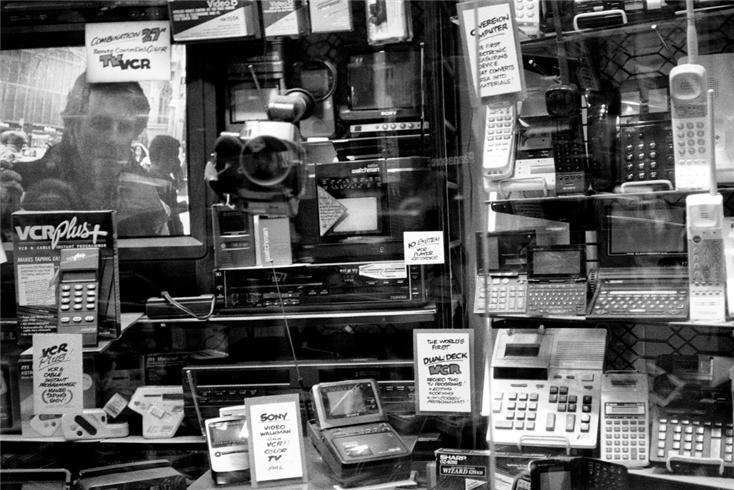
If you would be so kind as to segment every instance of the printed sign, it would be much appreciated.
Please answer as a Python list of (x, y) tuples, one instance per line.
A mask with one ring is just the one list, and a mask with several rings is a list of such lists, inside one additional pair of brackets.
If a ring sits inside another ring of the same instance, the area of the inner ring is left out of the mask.
[(301, 479), (306, 482), (307, 472), (301, 425), (299, 394), (287, 394), (285, 395), (245, 398), (249, 435), (249, 455), (252, 478), (251, 485), (256, 488), (258, 482), (291, 479)]
[(57, 414), (79, 412), (83, 411), (83, 361), (82, 336), (78, 334), (35, 334), (32, 341), (33, 345), (33, 398), (35, 414)]
[(171, 53), (169, 25), (168, 21), (141, 21), (136, 22), (102, 23), (89, 23), (85, 25), (85, 44), (87, 56), (87, 81), (91, 83), (154, 80), (170, 80), (171, 63), (170, 59)]
[(466, 2), (458, 4), (460, 24), (469, 66), (469, 76), (479, 97), (486, 97), (521, 92), (524, 88), (523, 73), (514, 15), (510, 3), (504, 2), (500, 3), (495, 0), (480, 0), (476, 2)]
[(414, 351), (417, 400), (416, 411), (422, 413), (471, 413), (473, 387), (472, 364), (473, 333), (471, 329), (422, 329), (414, 331)]
[(420, 232), (404, 232), (403, 240), (404, 256), (405, 265), (436, 264), (444, 264), (444, 243), (442, 231), (422, 231)]
[(195, 0), (169, 0), (169, 11), (173, 37), (175, 41), (183, 42), (196, 40), (230, 38), (252, 36), (259, 34), (259, 22), (256, 2), (248, 0), (219, 0), (215, 1)]

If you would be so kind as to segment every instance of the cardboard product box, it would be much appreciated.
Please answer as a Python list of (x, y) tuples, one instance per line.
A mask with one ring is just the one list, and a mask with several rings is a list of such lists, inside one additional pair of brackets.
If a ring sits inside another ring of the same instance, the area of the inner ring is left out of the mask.
[(233, 38), (245, 38), (260, 37), (260, 25), (256, 2), (252, 0), (169, 0), (169, 13), (173, 38), (176, 42), (194, 41)]
[(256, 256), (256, 262), (259, 266), (282, 265), (289, 265), (293, 263), (291, 244), (290, 221), (288, 218), (278, 217), (280, 218), (260, 216), (255, 221), (256, 234), (255, 238)]
[[(45, 437), (62, 436), (60, 424), (55, 424), (56, 430), (52, 429), (50, 425), (45, 423), (52, 415), (42, 415), (36, 416), (34, 412), (33, 381), (33, 363), (32, 354), (23, 353), (18, 361), (19, 389), (21, 428), (22, 435), (26, 437)], [(97, 382), (95, 370), (95, 360), (93, 354), (85, 353), (83, 360), (83, 391), (84, 399), (83, 408), (92, 408), (99, 407), (97, 393)]]
[[(96, 327), (90, 331), (84, 327), (84, 321), (80, 326), (84, 339), (84, 345), (97, 345), (97, 339), (116, 339), (121, 333), (119, 274), (116, 224), (113, 211), (49, 211), (39, 212), (19, 211), (12, 214), (14, 257), (14, 274), (16, 290), (17, 314), (19, 329), (19, 345), (30, 345), (34, 333), (58, 333), (58, 300), (57, 287), (62, 249), (96, 249), (98, 257), (96, 296)], [(84, 314), (80, 312), (80, 318), (84, 318)]]
[(170, 462), (166, 460), (147, 461), (133, 462), (80, 470), (77, 486), (80, 490), (92, 490), (117, 489), (121, 490), (144, 489), (155, 489), (183, 490), (187, 488), (188, 483), (186, 477), (172, 467)]
[(309, 0), (310, 25), (312, 33), (320, 33), (350, 31), (353, 29), (353, 25), (350, 0)]
[(436, 449), (436, 472), (437, 488), (448, 490), (464, 490), (468, 489), (481, 490), (489, 488), (489, 462), (490, 452), (486, 450), (475, 450), (445, 449)]
[(181, 376), (182, 370), (186, 365), (213, 363), (220, 363), (227, 357), (227, 353), (209, 349), (198, 351), (150, 353), (144, 356), (145, 385), (181, 385), (182, 381)]
[(260, 0), (263, 28), (265, 37), (292, 36), (298, 36), (306, 34), (308, 30), (308, 19), (305, 2), (298, 0)]

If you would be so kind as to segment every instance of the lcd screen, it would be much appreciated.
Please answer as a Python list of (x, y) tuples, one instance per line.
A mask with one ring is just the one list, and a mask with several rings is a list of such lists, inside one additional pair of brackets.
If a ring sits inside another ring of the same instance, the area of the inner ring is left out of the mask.
[(539, 490), (567, 490), (573, 487), (572, 483), (571, 472), (566, 470), (567, 471), (558, 471), (544, 472), (540, 474), (540, 485)]
[(540, 344), (507, 344), (505, 348), (505, 356), (535, 357), (537, 357), (540, 351)]
[(662, 202), (655, 202), (630, 207), (614, 204), (610, 207), (607, 222), (608, 254), (613, 255), (658, 255), (674, 253), (679, 254), (686, 252), (685, 208), (681, 206), (664, 206)]
[(208, 433), (211, 447), (217, 448), (235, 445), (241, 445), (247, 442), (247, 436), (246, 419), (234, 420), (215, 422), (208, 425)]
[(557, 276), (576, 276), (581, 273), (582, 261), (580, 250), (537, 250), (532, 253), (532, 275)]
[(379, 221), (379, 201), (377, 197), (360, 197), (358, 198), (346, 198), (337, 200), (346, 208), (344, 218), (334, 226), (333, 232), (342, 233), (377, 232), (380, 230)]
[(320, 389), (321, 397), (324, 408), (328, 418), (333, 419), (349, 418), (367, 415), (378, 414), (379, 410), (377, 399), (377, 395), (372, 384), (368, 382), (362, 382), (351, 384), (338, 384), (334, 386), (327, 386)]

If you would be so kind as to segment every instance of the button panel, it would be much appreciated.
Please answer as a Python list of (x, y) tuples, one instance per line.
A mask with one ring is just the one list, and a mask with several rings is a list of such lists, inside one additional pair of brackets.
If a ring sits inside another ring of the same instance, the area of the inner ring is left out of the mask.
[[(493, 434), (495, 443), (516, 445), (523, 436), (533, 436), (533, 441), (526, 444), (559, 447), (566, 446), (560, 439), (569, 441), (572, 448), (596, 448), (598, 429), (601, 386), (601, 372), (581, 371), (552, 371), (548, 381), (536, 380), (492, 380), (492, 407), (494, 426)], [(538, 439), (544, 437), (553, 438), (541, 444)]]

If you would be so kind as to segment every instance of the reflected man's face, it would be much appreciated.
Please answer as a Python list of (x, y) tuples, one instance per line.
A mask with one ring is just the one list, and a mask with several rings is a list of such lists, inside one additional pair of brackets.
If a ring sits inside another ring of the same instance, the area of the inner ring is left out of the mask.
[(90, 94), (87, 114), (80, 119), (76, 134), (76, 144), (82, 160), (92, 173), (91, 177), (105, 180), (116, 177), (129, 160), (131, 143), (138, 135), (137, 116), (129, 100), (119, 95), (109, 95), (93, 89)]

